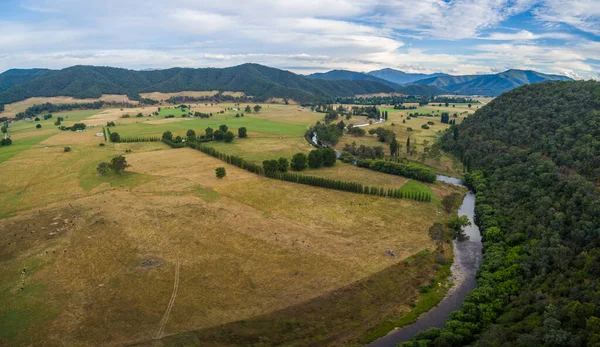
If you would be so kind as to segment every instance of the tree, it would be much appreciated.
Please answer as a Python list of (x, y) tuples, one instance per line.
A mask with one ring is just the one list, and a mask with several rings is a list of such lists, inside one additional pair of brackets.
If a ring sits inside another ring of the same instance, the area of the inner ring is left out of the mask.
[(36, 127), (38, 129), (42, 128), (42, 125), (41, 124), (37, 124)]
[(227, 143), (231, 143), (235, 137), (235, 136), (231, 131), (227, 131), (223, 136), (224, 141)]
[(255, 113), (259, 113), (262, 107), (259, 105), (255, 105), (253, 108)]
[(162, 136), (162, 138), (167, 140), (171, 141), (173, 137), (173, 135), (171, 131), (165, 131)]
[(125, 157), (121, 155), (118, 156), (111, 159), (110, 167), (115, 173), (120, 175), (126, 168), (130, 166), (127, 162)]
[(5, 134), (8, 132), (8, 123), (6, 122), (2, 125), (1, 130), (1, 132)]
[(307, 163), (308, 159), (306, 155), (303, 153), (297, 153), (292, 157), (291, 162), (291, 168), (296, 171), (301, 171), (307, 168)]
[(461, 194), (454, 192), (449, 195), (445, 196), (442, 200), (442, 204), (447, 213), (451, 213), (453, 209), (458, 207), (461, 202)]
[(205, 129), (205, 137), (208, 139), (212, 139), (214, 133), (212, 128), (209, 127)]
[(265, 174), (272, 174), (276, 173), (279, 169), (279, 164), (278, 160), (266, 160), (262, 162)]
[(245, 108), (245, 112), (247, 113), (251, 113), (252, 111), (252, 109), (250, 105), (247, 105)]
[(192, 142), (196, 140), (196, 135), (195, 131), (191, 129), (186, 132), (187, 140), (188, 142)]
[(64, 148), (64, 152), (71, 152), (71, 147), (67, 147), (69, 146), (65, 147)]
[(411, 147), (410, 141), (410, 137), (407, 138), (406, 147), (407, 153), (410, 153)]
[(110, 134), (110, 138), (111, 142), (115, 142), (116, 143), (120, 142), (120, 135), (116, 132), (114, 132)]
[(241, 138), (247, 138), (247, 131), (246, 127), (241, 127), (239, 128), (238, 129), (238, 137)]
[(389, 147), (390, 149), (391, 156), (396, 157), (399, 155), (399, 149), (400, 151), (399, 145), (395, 137), (394, 137), (390, 143)]
[(278, 170), (281, 172), (287, 172), (289, 167), (289, 163), (287, 158), (281, 157), (278, 160)]
[(452, 238), (459, 241), (468, 240), (469, 236), (465, 235), (463, 228), (471, 225), (471, 223), (466, 215), (463, 216), (452, 218), (447, 221), (447, 225), (452, 233)]
[(438, 244), (438, 248), (444, 240), (445, 238), (444, 227), (442, 223), (436, 222), (429, 229), (428, 234), (429, 232), (429, 237)]
[(219, 127), (219, 131), (220, 130), (224, 133), (228, 131), (228, 126), (226, 125), (220, 125)]
[(219, 141), (223, 140), (224, 136), (224, 132), (221, 130), (216, 130), (213, 135), (214, 139), (218, 141)]
[(105, 162), (100, 162), (97, 168), (97, 171), (100, 175), (105, 176), (107, 175), (110, 168), (109, 164)]
[(327, 167), (330, 167), (335, 165), (337, 158), (335, 150), (331, 148), (324, 148), (320, 150), (323, 160), (323, 165)]
[(35, 117), (34, 121), (35, 120), (37, 122), (41, 121), (40, 120), (40, 118), (39, 117)]
[(226, 169), (223, 167), (219, 167), (215, 169), (216, 176), (219, 180), (220, 179), (224, 178), (226, 175)]
[(308, 163), (309, 167), (314, 169), (319, 168), (323, 166), (323, 158), (322, 154), (320, 150), (316, 149), (311, 151), (308, 156)]

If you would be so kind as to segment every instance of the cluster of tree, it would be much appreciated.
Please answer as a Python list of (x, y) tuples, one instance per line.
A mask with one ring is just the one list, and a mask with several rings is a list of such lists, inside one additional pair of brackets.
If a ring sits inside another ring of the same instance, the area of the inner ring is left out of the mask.
[(309, 129), (306, 134), (306, 137), (309, 138), (309, 142), (313, 134), (316, 134), (319, 143), (328, 146), (335, 146), (344, 133), (345, 125), (341, 120), (338, 124), (326, 124), (318, 122), (315, 126)]
[(116, 126), (116, 123), (113, 121), (109, 121), (106, 126), (108, 127), (112, 127)]
[(463, 103), (473, 104), (477, 104), (481, 103), (478, 100), (470, 98), (463, 97), (445, 96), (436, 96), (430, 100), (430, 103), (440, 103), (445, 104), (446, 108), (447, 107), (449, 103)]
[(262, 162), (265, 175), (268, 174), (272, 174), (278, 172), (287, 172), (289, 167), (289, 162), (287, 158), (281, 157), (277, 160), (266, 160)]
[(378, 140), (381, 142), (390, 143), (396, 136), (393, 130), (388, 130), (382, 127), (379, 127), (375, 129), (370, 129), (369, 132), (370, 135), (376, 135)]
[(121, 155), (112, 158), (110, 162), (102, 162), (98, 165), (97, 170), (98, 173), (103, 176), (107, 175), (109, 171), (113, 171), (117, 174), (122, 174), (129, 165), (126, 160), (126, 158)]
[(195, 113), (194, 111), (194, 117), (205, 118), (209, 118), (213, 116), (213, 114), (211, 113), (204, 113), (196, 111)]
[(31, 106), (24, 111), (17, 113), (15, 117), (18, 119), (30, 118), (43, 113), (55, 113), (76, 110), (99, 109), (106, 106), (125, 108), (131, 108), (140, 106), (135, 104), (126, 102), (98, 101), (93, 102), (54, 104), (50, 102)]
[(244, 110), (246, 113), (250, 113), (254, 110), (255, 113), (259, 113), (262, 108), (262, 106), (258, 105), (254, 105), (256, 106), (252, 107), (249, 105), (247, 105)]
[(599, 144), (598, 111), (600, 104), (600, 83), (592, 81), (542, 83), (524, 86), (502, 95), (444, 134), (441, 140), (444, 148), (466, 161), (472, 171), (465, 176), (465, 181), (476, 193), (476, 221), (483, 233), (484, 255), (477, 279), (477, 286), (467, 297), (460, 310), (453, 313), (443, 330), (427, 330), (403, 346), (473, 345), (481, 346), (593, 346), (600, 343), (600, 234), (600, 203), (597, 148)]
[(71, 103), (59, 104), (47, 103), (36, 105), (31, 106), (23, 112), (18, 113), (15, 117), (18, 119), (31, 118), (37, 115), (44, 113), (54, 113), (74, 110), (93, 109), (101, 109), (104, 105), (104, 101), (95, 101), (97, 102), (83, 103)]
[(351, 162), (353, 162), (355, 157), (362, 159), (384, 159), (384, 148), (381, 146), (374, 146), (372, 147), (363, 145), (357, 146), (356, 141), (351, 144), (345, 144), (343, 148), (343, 153), (349, 153), (353, 158)]
[(184, 103), (188, 104), (193, 103), (207, 103), (216, 104), (224, 102), (233, 102), (235, 103), (246, 102), (252, 99), (247, 96), (239, 96), (227, 95), (219, 92), (211, 96), (202, 96), (198, 97), (184, 96), (177, 96), (171, 97), (165, 101), (169, 103), (174, 104), (179, 104)]
[(428, 102), (429, 98), (420, 97), (412, 95), (410, 96), (402, 96), (393, 95), (389, 96), (383, 96), (361, 97), (357, 97), (337, 98), (335, 103), (344, 104), (369, 105), (400, 105), (404, 103), (418, 103), (424, 105)]
[(65, 119), (61, 116), (58, 116), (56, 119), (55, 123), (53, 123), (57, 126), (60, 126), (62, 122)]
[(404, 163), (382, 160), (373, 160), (367, 159), (363, 160), (357, 160), (356, 165), (365, 168), (369, 168), (372, 170), (406, 177), (424, 182), (432, 183), (436, 181), (436, 175), (434, 171), (428, 168), (418, 165), (410, 163)]
[(366, 131), (360, 127), (356, 127), (351, 124), (347, 126), (348, 135), (349, 134), (358, 137), (364, 136), (366, 133)]
[(365, 116), (368, 118), (378, 119), (381, 118), (381, 111), (375, 106), (353, 106), (350, 111), (350, 113), (354, 116)]
[(323, 166), (328, 167), (334, 166), (337, 158), (336, 153), (332, 148), (325, 147), (310, 151), (308, 157), (308, 167), (315, 169), (319, 168)]
[(87, 127), (87, 125), (83, 123), (76, 123), (71, 126), (62, 126), (64, 125), (59, 126), (59, 130), (66, 131), (82, 131), (86, 129)]
[(407, 106), (402, 104), (396, 104), (392, 107), (395, 109), (400, 110), (415, 109), (419, 108), (418, 107), (414, 105)]

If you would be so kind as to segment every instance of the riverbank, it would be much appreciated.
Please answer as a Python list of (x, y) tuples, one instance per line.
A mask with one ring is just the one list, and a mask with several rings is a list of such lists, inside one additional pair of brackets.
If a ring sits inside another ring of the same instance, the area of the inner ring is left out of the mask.
[[(482, 246), (480, 230), (474, 222), (475, 194), (469, 191), (465, 196), (458, 212), (458, 216), (467, 215), (472, 225), (464, 229), (465, 233), (470, 239), (460, 242), (454, 240), (454, 260), (451, 270), (452, 275), (450, 279), (454, 284), (445, 297), (438, 305), (420, 316), (414, 323), (392, 331), (385, 336), (367, 345), (371, 347), (391, 347), (409, 340), (420, 332), (430, 328), (443, 328), (451, 313), (458, 309), (470, 291), (476, 287), (476, 274), (481, 262), (482, 252)], [(455, 185), (465, 186), (462, 181), (453, 177), (438, 175), (436, 180)]]

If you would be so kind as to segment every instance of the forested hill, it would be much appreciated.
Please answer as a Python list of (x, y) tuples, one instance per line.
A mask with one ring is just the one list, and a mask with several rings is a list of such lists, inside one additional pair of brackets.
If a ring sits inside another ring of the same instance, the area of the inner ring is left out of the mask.
[[(600, 82), (549, 82), (524, 86), (502, 95), (444, 134), (441, 141), (442, 147), (461, 158), (470, 171), (465, 180), (477, 193), (476, 218), (484, 237), (484, 256), (476, 288), (467, 298), (459, 311), (454, 313), (443, 331), (431, 329), (417, 336), (423, 345), (458, 346), (469, 344), (480, 346), (596, 346), (600, 343), (600, 166)], [(413, 341), (404, 345), (416, 346), (419, 342)]]
[(0, 74), (0, 92), (4, 91), (14, 86), (22, 84), (32, 80), (38, 77), (42, 74), (51, 71), (47, 69), (12, 69)]
[[(20, 81), (10, 88), (0, 93), (0, 104), (6, 104), (38, 96), (70, 96), (78, 98), (92, 98), (99, 97), (103, 94), (126, 94), (133, 95), (144, 92), (208, 91), (214, 90), (243, 92), (254, 97), (260, 101), (273, 97), (292, 99), (301, 102), (329, 100), (336, 97), (385, 92), (393, 92), (393, 88), (374, 81), (336, 81), (314, 80), (286, 71), (255, 64), (244, 64), (227, 68), (175, 68), (163, 70), (139, 71), (108, 67), (76, 66), (60, 70), (45, 71), (30, 79)], [(1, 81), (6, 72), (0, 76)]]
[(561, 80), (565, 81), (572, 80), (566, 76), (545, 74), (529, 70), (520, 70), (512, 69), (497, 74), (477, 75), (451, 76), (441, 76), (415, 81), (414, 84), (420, 84), (436, 86), (454, 93), (464, 95), (481, 95), (496, 96), (523, 85), (543, 82), (548, 81), (557, 81)]

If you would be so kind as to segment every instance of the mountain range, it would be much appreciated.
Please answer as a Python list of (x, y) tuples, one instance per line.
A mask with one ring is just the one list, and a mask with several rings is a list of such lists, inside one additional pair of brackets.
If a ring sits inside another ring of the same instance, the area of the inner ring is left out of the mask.
[[(69, 96), (77, 98), (97, 98), (104, 94), (125, 94), (133, 96), (146, 92), (218, 91), (238, 91), (253, 96), (258, 102), (274, 97), (294, 100), (302, 103), (309, 102), (330, 102), (338, 97), (346, 97), (362, 94), (387, 93), (395, 92), (408, 95), (433, 96), (442, 94), (483, 95), (495, 96), (509, 90), (525, 84), (559, 80), (572, 80), (568, 77), (523, 70), (509, 70), (498, 74), (455, 76), (438, 73), (429, 75), (405, 73), (397, 70), (387, 69), (364, 73), (345, 70), (337, 70), (304, 76), (287, 71), (256, 64), (244, 64), (226, 68), (178, 68), (138, 71), (119, 68), (91, 66), (75, 66), (59, 70), (37, 69), (13, 69), (0, 74), (0, 104), (7, 104), (34, 97)], [(413, 79), (426, 76), (427, 78), (415, 80)]]
[(384, 69), (366, 73), (343, 70), (334, 70), (324, 73), (317, 73), (306, 76), (313, 79), (336, 80), (369, 80), (381, 83), (388, 82), (387, 85), (399, 91), (403, 88), (412, 85), (435, 87), (440, 88), (437, 90), (427, 89), (426, 95), (452, 94), (496, 96), (522, 85), (547, 81), (568, 80), (573, 80), (567, 76), (545, 74), (534, 71), (513, 69), (495, 74), (455, 76), (441, 73), (428, 74), (411, 74), (392, 69)]

